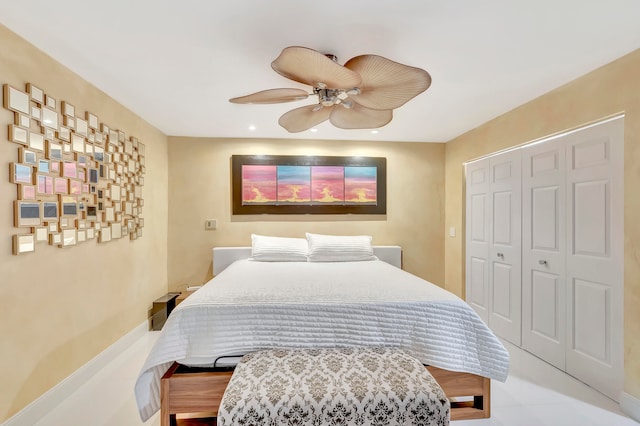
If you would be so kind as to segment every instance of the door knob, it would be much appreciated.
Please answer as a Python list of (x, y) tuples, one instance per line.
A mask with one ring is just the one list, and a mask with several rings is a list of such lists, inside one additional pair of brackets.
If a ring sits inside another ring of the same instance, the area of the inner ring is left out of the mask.
[(499, 252), (500, 253), (495, 254), (498, 256), (496, 257), (503, 258), (504, 258), (504, 254)]
[(548, 264), (546, 260), (540, 260), (537, 262), (541, 265), (546, 265)]

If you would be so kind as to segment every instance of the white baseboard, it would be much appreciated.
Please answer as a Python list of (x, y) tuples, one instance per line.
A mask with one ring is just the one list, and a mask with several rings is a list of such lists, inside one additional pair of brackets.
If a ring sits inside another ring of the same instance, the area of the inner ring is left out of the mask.
[(623, 412), (638, 422), (640, 422), (640, 399), (634, 397), (624, 392), (621, 392), (620, 399), (620, 407)]
[(145, 321), (115, 342), (78, 369), (3, 423), (2, 426), (16, 426), (31, 425), (36, 423), (84, 384), (99, 371), (149, 331), (149, 320)]

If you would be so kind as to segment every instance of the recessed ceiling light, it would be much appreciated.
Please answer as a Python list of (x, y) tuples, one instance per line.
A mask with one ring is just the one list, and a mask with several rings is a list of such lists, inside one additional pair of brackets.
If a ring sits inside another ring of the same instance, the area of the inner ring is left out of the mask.
[(310, 129), (310, 131), (316, 133), (314, 132), (318, 132), (318, 129), (314, 128)]
[(256, 126), (252, 125), (250, 125), (249, 128), (250, 131), (252, 131), (256, 130)]
[(372, 134), (376, 134), (380, 132), (377, 130), (372, 130), (371, 132)]

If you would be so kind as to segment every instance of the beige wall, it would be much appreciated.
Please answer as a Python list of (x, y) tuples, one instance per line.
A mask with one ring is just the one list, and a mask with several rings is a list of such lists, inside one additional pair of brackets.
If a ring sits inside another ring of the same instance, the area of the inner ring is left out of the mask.
[(7, 141), (7, 129), (14, 115), (6, 109), (0, 109), (0, 170), (4, 171), (0, 180), (0, 311), (0, 378), (0, 423), (21, 409), (128, 332), (145, 321), (151, 301), (165, 293), (167, 288), (166, 260), (167, 254), (167, 137), (103, 93), (4, 27), (0, 26), (0, 83), (24, 89), (26, 83), (31, 82), (59, 100), (66, 100), (75, 106), (77, 116), (87, 110), (97, 115), (100, 121), (125, 131), (128, 136), (135, 136), (146, 145), (147, 170), (143, 192), (145, 225), (142, 238), (132, 243), (127, 239), (99, 245), (94, 240), (77, 247), (62, 249), (42, 243), (38, 244), (35, 253), (18, 256), (12, 255), (11, 237), (17, 231), (13, 226), (13, 202), (17, 193), (15, 185), (8, 182), (9, 163), (17, 160), (17, 145)]
[[(169, 289), (180, 289), (188, 284), (198, 285), (211, 278), (211, 248), (215, 246), (246, 246), (251, 244), (250, 234), (303, 237), (306, 232), (352, 235), (357, 234), (372, 235), (375, 245), (397, 244), (403, 246), (405, 269), (441, 286), (444, 280), (443, 231), (444, 193), (444, 145), (389, 142), (345, 142), (335, 141), (222, 139), (169, 137)], [(235, 154), (374, 156), (387, 158), (387, 217), (353, 216), (231, 216), (231, 156)], [(204, 219), (217, 219), (217, 231), (204, 231)]]
[[(463, 168), (462, 163), (471, 159), (559, 132), (621, 112), (625, 112), (625, 225), (625, 254), (624, 265), (625, 287), (625, 391), (636, 397), (640, 397), (640, 305), (640, 200), (638, 193), (640, 181), (640, 49), (491, 121), (451, 141), (446, 144), (446, 226), (463, 227), (464, 197)], [(461, 232), (458, 237), (445, 239), (446, 270), (445, 275), (446, 288), (461, 296), (464, 286), (464, 261), (463, 246), (464, 236)]]

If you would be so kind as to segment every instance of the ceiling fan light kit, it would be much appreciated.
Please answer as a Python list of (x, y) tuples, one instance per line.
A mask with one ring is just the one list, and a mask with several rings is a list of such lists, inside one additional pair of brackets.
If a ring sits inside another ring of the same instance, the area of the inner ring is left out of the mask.
[(363, 55), (352, 58), (341, 66), (334, 55), (325, 55), (315, 50), (304, 47), (293, 46), (285, 48), (271, 64), (274, 71), (287, 78), (312, 87), (312, 94), (301, 89), (289, 88), (270, 89), (243, 96), (230, 99), (231, 103), (252, 104), (274, 104), (302, 100), (312, 96), (318, 96), (318, 103), (294, 109), (281, 116), (278, 122), (283, 128), (292, 133), (305, 131), (327, 120), (336, 127), (346, 129), (371, 129), (381, 127), (389, 123), (393, 116), (393, 111), (426, 90), (431, 85), (431, 77), (425, 70), (398, 63), (378, 55)]

